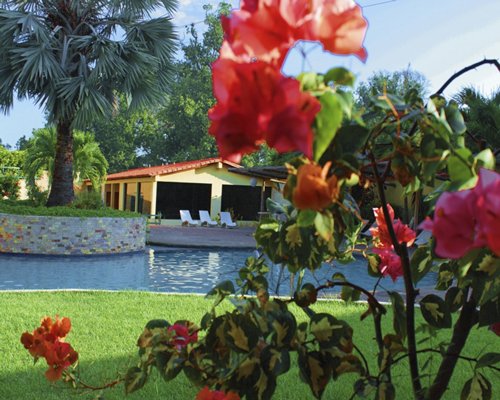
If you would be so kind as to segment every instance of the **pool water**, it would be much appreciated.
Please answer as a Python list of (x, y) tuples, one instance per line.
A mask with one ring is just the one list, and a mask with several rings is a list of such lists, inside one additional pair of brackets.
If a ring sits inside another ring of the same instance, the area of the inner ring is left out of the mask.
[[(0, 255), (0, 290), (84, 289), (113, 290), (138, 290), (175, 293), (206, 293), (222, 280), (235, 280), (247, 257), (255, 254), (249, 250), (223, 250), (152, 248), (144, 252), (124, 255), (77, 257), (62, 256)], [(319, 284), (323, 283), (336, 272), (342, 272), (347, 279), (369, 290), (373, 289), (376, 279), (369, 276), (366, 271), (366, 263), (362, 258), (348, 265), (333, 266), (328, 264), (314, 273), (307, 271), (304, 281)], [(271, 294), (290, 295), (290, 274), (279, 266), (273, 265), (268, 277)], [(395, 284), (390, 278), (384, 278), (380, 284), (379, 289), (403, 291), (403, 283), (400, 278)], [(436, 279), (434, 274), (429, 274), (419, 284), (423, 291), (432, 290)]]

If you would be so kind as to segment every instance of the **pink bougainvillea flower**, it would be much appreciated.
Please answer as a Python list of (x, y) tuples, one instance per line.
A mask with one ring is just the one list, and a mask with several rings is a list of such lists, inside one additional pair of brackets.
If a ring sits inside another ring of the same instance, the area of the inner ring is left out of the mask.
[(392, 247), (383, 247), (381, 248), (373, 248), (372, 251), (379, 256), (381, 260), (379, 265), (379, 269), (383, 276), (389, 275), (392, 279), (394, 281), (399, 277), (403, 275), (402, 263), (400, 258), (394, 251)]
[(78, 360), (78, 353), (74, 351), (70, 344), (57, 340), (53, 343), (48, 344), (45, 356), (46, 361), (49, 367), (45, 374), (47, 379), (50, 381), (56, 381), (61, 378), (63, 371)]
[[(375, 241), (375, 246), (380, 248), (391, 247), (393, 244), (388, 231), (387, 223), (384, 216), (382, 207), (373, 210), (376, 219), (377, 227), (369, 229)], [(410, 228), (399, 220), (394, 220), (394, 211), (391, 205), (387, 204), (390, 217), (396, 237), (399, 244), (406, 243), (408, 247), (412, 245), (415, 240), (416, 236), (415, 232)]]
[(366, 51), (362, 45), (367, 27), (367, 21), (363, 18), (361, 9), (353, 0), (311, 0), (312, 6), (312, 16), (307, 20), (305, 28), (306, 35), (303, 39), (318, 41), (323, 45), (324, 49), (335, 54), (353, 54), (363, 61), (366, 60), (367, 55)]
[(366, 53), (362, 45), (368, 24), (362, 15), (361, 9), (353, 0), (253, 0), (242, 2), (240, 10), (233, 11), (230, 17), (223, 18), (223, 27), (225, 34), (225, 39), (233, 49), (235, 54), (245, 60), (256, 59), (272, 63), (281, 67), (288, 51), (297, 40), (308, 40), (320, 42), (326, 50), (336, 54), (353, 54), (365, 61)]
[(436, 241), (435, 253), (442, 258), (458, 259), (465, 255), (469, 251), (477, 247), (482, 247), (485, 243), (478, 234), (477, 230), (474, 206), (477, 199), (475, 194), (471, 189), (457, 192), (446, 192), (442, 194), (436, 204), (433, 221), (428, 217), (420, 226), (421, 229), (430, 230)]
[(485, 240), (488, 247), (498, 256), (500, 256), (500, 175), (494, 171), (485, 169), (481, 169), (479, 173), (479, 179), (477, 184), (473, 191), (476, 197), (475, 202), (475, 208), (478, 218), (478, 226), (479, 236)]
[(295, 79), (282, 76), (278, 69), (264, 62), (240, 63), (228, 58), (219, 58), (213, 65), (213, 90), (218, 103), (208, 112), (211, 123), (209, 131), (216, 138), (221, 156), (232, 161), (239, 162), (243, 154), (253, 152), (265, 141), (280, 152), (300, 151), (311, 157), (313, 136), (311, 125), (320, 107), (319, 102), (311, 95), (301, 92), (299, 82)]
[(177, 323), (167, 328), (169, 332), (175, 332), (175, 335), (170, 343), (174, 344), (177, 348), (182, 348), (186, 347), (190, 343), (195, 343), (198, 339), (198, 333), (196, 332), (190, 333), (188, 327), (182, 324)]
[(197, 395), (195, 400), (240, 400), (240, 398), (238, 394), (230, 391), (226, 393), (222, 391), (212, 390), (210, 390), (206, 385)]

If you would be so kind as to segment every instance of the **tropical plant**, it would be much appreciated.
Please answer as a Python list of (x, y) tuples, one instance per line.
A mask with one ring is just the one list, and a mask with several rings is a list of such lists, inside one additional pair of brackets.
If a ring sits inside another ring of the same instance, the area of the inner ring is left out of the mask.
[(112, 114), (116, 91), (126, 94), (131, 107), (145, 106), (162, 100), (171, 80), (171, 59), (175, 49), (175, 36), (170, 17), (149, 18), (162, 5), (168, 15), (174, 11), (176, 2), (172, 0), (85, 1), (65, 0), (33, 1), (2, 1), (0, 11), (0, 109), (7, 112), (12, 106), (15, 92), (19, 98), (31, 98), (45, 108), (49, 122), (57, 128), (56, 155), (54, 161), (53, 182), (47, 206), (69, 204), (73, 198), (73, 129), (84, 129), (95, 117)]
[(468, 142), (474, 149), (480, 151), (486, 147), (490, 147), (500, 152), (500, 89), (493, 93), (488, 97), (483, 95), (476, 89), (472, 87), (468, 87), (463, 89), (452, 97), (459, 105), (464, 117), (469, 135), (467, 136)]
[[(216, 105), (209, 111), (210, 133), (215, 137), (222, 156), (235, 160), (257, 149), (264, 142), (279, 152), (300, 151), (304, 154), (287, 164), (289, 176), (283, 194), (288, 202), (279, 203), (268, 200), (269, 218), (260, 222), (255, 234), (257, 244), (267, 257), (249, 257), (235, 281), (222, 281), (208, 293), (215, 303), (198, 324), (185, 319), (171, 323), (163, 318), (148, 322), (138, 340), (138, 362), (123, 378), (126, 394), (142, 388), (155, 368), (167, 382), (182, 372), (201, 389), (196, 399), (224, 398), (271, 399), (281, 376), (295, 361), (301, 378), (316, 398), (321, 398), (327, 385), (349, 373), (357, 375), (352, 396), (380, 399), (408, 398), (436, 400), (444, 397), (458, 362), (467, 362), (472, 377), (462, 386), (461, 399), (492, 399), (494, 389), (490, 380), (498, 377), (500, 353), (488, 348), (479, 354), (465, 355), (461, 352), (477, 326), (500, 336), (500, 174), (495, 171), (495, 158), (490, 148), (475, 154), (464, 145), (465, 123), (456, 103), (447, 101), (439, 92), (426, 102), (415, 92), (377, 95), (369, 101), (369, 112), (377, 115), (370, 126), (353, 113), (354, 74), (344, 68), (333, 68), (322, 74), (306, 73), (294, 78), (282, 76), (281, 67), (289, 49), (299, 40), (317, 40), (330, 52), (366, 57), (363, 40), (367, 25), (359, 6), (350, 0), (320, 0), (312, 2), (284, 1), (246, 1), (223, 22), (225, 39), (212, 70)], [(385, 185), (391, 180), (399, 183), (406, 194), (418, 193), (425, 185), (436, 187), (426, 199), (432, 212), (419, 227), (432, 233), (431, 241), (415, 248), (416, 232), (396, 217), (393, 208), (386, 201)], [(339, 288), (343, 301), (367, 300), (360, 320), (373, 327), (373, 345), (361, 346), (351, 326), (339, 315), (314, 310), (319, 295), (330, 288)], [(377, 278), (372, 288), (349, 282), (342, 273), (335, 273), (323, 283), (305, 282), (305, 272), (324, 268), (326, 263), (349, 264), (356, 253), (366, 259), (367, 273)], [(377, 224), (370, 240), (359, 237), (363, 222), (349, 189), (358, 182), (375, 187), (382, 205), (373, 211)], [(267, 259), (288, 269), (293, 276), (290, 297), (270, 299)], [(432, 293), (421, 293), (417, 284), (434, 269), (436, 286)], [(399, 393), (397, 383), (402, 375), (400, 368), (408, 368), (412, 392)], [(41, 355), (28, 334), (23, 335), (25, 348), (37, 356), (51, 357), (49, 335), (47, 352)], [(403, 280), (404, 293), (384, 289), (383, 279)], [(84, 387), (79, 375), (65, 369), (61, 377), (77, 386)], [(291, 303), (303, 310), (309, 320), (300, 324), (288, 307)], [(218, 312), (217, 305), (229, 297), (235, 306), (231, 312)], [(392, 315), (379, 298), (384, 291), (392, 306)], [(420, 312), (426, 323), (417, 328), (415, 314)], [(54, 367), (70, 368), (70, 361)], [(390, 314), (392, 324), (381, 323)], [(373, 369), (367, 359), (377, 359)], [(437, 186), (436, 175), (444, 180)]]
[[(73, 161), (72, 182), (80, 182), (85, 179), (89, 179), (96, 190), (106, 175), (107, 168), (108, 164), (101, 151), (92, 134), (86, 132), (74, 131), (73, 136)], [(34, 188), (36, 179), (44, 171), (48, 172), (49, 186), (53, 186), (53, 173), (55, 164), (57, 133), (54, 127), (35, 129), (27, 147), (24, 169), (28, 184)]]

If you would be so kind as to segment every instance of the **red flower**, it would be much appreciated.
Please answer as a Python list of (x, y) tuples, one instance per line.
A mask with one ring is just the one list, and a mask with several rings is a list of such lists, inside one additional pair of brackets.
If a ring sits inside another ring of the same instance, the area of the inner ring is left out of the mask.
[(198, 340), (198, 336), (197, 332), (191, 333), (191, 335), (187, 326), (182, 324), (175, 324), (167, 328), (169, 332), (175, 332), (175, 335), (171, 343), (173, 343), (176, 347), (181, 348), (186, 347), (189, 343), (193, 343)]
[(491, 330), (498, 336), (500, 336), (500, 322), (499, 322), (492, 324), (490, 327)]
[(21, 337), (21, 343), (30, 353), (36, 359), (43, 357), (45, 358), (49, 367), (45, 374), (50, 381), (55, 381), (59, 379), (66, 368), (77, 361), (78, 355), (69, 344), (62, 341), (69, 332), (71, 328), (71, 323), (69, 318), (56, 319), (54, 323), (50, 317), (46, 317), (42, 319), (40, 327), (36, 328), (32, 334), (24, 332)]
[(245, 61), (256, 59), (272, 63), (281, 67), (288, 51), (297, 40), (308, 40), (321, 42), (326, 50), (336, 54), (356, 54), (361, 60), (366, 60), (366, 52), (362, 45), (367, 26), (367, 22), (363, 17), (359, 6), (351, 0), (248, 0), (242, 2), (241, 9), (232, 12), (230, 18), (223, 17), (223, 27), (225, 34), (225, 39), (233, 50), (235, 55)]
[(379, 269), (383, 276), (389, 275), (392, 279), (394, 281), (399, 277), (403, 275), (404, 271), (403, 271), (400, 257), (395, 253), (392, 247), (386, 247), (384, 248), (376, 248), (372, 249), (373, 253), (378, 254), (381, 260), (379, 265)]
[(47, 350), (45, 356), (46, 361), (49, 367), (45, 374), (49, 381), (56, 381), (61, 378), (63, 371), (78, 360), (78, 353), (74, 351), (70, 344), (57, 340), (53, 343), (49, 343), (47, 346)]
[[(374, 239), (374, 243), (375, 247), (372, 251), (380, 257), (381, 261), (379, 267), (380, 272), (385, 276), (389, 275), (394, 282), (398, 277), (403, 275), (403, 271), (400, 256), (394, 251), (394, 247), (388, 231), (388, 225), (384, 216), (382, 206), (378, 209), (373, 209), (376, 220), (377, 227), (370, 230)], [(399, 244), (406, 243), (406, 246), (411, 246), (415, 240), (416, 236), (414, 231), (400, 221), (394, 219), (394, 211), (390, 204), (387, 204), (387, 207), (397, 241)]]
[(498, 256), (500, 256), (500, 174), (490, 170), (481, 169), (479, 173), (479, 179), (477, 185), (473, 190), (476, 197), (476, 207), (474, 207), (478, 214), (478, 228), (479, 234), (486, 242), (489, 248)]
[(215, 391), (210, 390), (206, 385), (197, 395), (195, 400), (240, 400), (240, 398), (238, 394), (230, 391), (226, 393), (222, 391)]
[(209, 118), (212, 122), (209, 131), (216, 138), (221, 156), (238, 163), (243, 154), (253, 152), (265, 141), (280, 152), (294, 151), (298, 150), (311, 157), (313, 136), (311, 125), (320, 107), (319, 102), (309, 94), (300, 92), (299, 82), (292, 78), (283, 77), (277, 68), (263, 62), (243, 64), (227, 58), (219, 58), (213, 65), (213, 90), (218, 103), (209, 112)]
[[(374, 214), (376, 219), (377, 227), (369, 229), (375, 239), (375, 246), (381, 248), (389, 247), (393, 246), (389, 233), (386, 220), (384, 216), (382, 206), (378, 209), (373, 209)], [(394, 211), (391, 205), (387, 203), (387, 206), (393, 227), (398, 243), (400, 244), (404, 242), (408, 247), (412, 245), (416, 237), (416, 235), (414, 231), (400, 221), (394, 219)]]

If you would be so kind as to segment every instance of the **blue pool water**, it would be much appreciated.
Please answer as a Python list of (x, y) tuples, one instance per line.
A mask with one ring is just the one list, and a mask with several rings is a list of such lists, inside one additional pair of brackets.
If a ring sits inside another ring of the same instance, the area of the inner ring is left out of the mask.
[[(67, 257), (0, 255), (0, 290), (77, 289), (134, 290), (177, 293), (206, 293), (220, 281), (229, 279), (234, 281), (237, 277), (239, 269), (244, 266), (245, 259), (254, 253), (248, 250), (221, 250), (151, 248), (145, 252), (123, 255), (81, 257)], [(336, 272), (342, 272), (348, 279), (370, 291), (377, 280), (367, 275), (366, 263), (362, 258), (351, 264), (335, 266), (327, 264), (315, 273), (307, 272), (305, 281), (317, 284), (323, 283)], [(272, 294), (288, 295), (290, 291), (290, 274), (284, 271), (278, 266), (273, 266), (268, 277)], [(403, 285), (401, 278), (395, 285), (390, 278), (384, 278), (381, 283), (382, 289), (402, 291)], [(423, 291), (432, 290), (436, 276), (431, 274), (419, 283)]]

